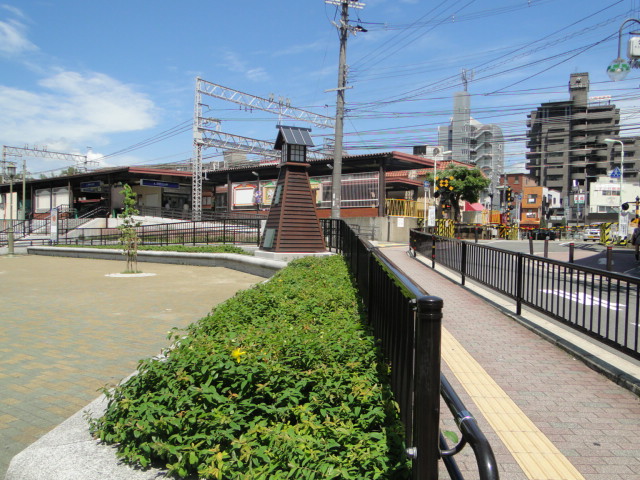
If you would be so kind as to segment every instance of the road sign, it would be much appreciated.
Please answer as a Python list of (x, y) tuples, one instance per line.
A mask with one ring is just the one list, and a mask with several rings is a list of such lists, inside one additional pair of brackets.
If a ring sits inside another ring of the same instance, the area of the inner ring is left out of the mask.
[(610, 174), (610, 178), (621, 178), (621, 172), (619, 167), (615, 167)]

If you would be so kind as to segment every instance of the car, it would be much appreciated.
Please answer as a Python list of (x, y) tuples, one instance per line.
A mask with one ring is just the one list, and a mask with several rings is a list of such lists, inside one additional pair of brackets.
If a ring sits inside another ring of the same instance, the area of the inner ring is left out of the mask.
[(586, 228), (583, 233), (582, 237), (583, 241), (592, 240), (590, 241), (598, 242), (600, 239), (600, 228)]
[(548, 238), (550, 240), (556, 240), (556, 232), (552, 230), (536, 228), (530, 231), (528, 236), (529, 236), (534, 240), (544, 240)]

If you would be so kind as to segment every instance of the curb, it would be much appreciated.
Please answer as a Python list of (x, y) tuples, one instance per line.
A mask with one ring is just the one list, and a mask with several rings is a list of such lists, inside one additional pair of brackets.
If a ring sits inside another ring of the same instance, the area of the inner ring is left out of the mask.
[[(138, 251), (138, 262), (159, 263), (198, 266), (223, 267), (266, 278), (270, 277), (288, 264), (284, 261), (258, 258), (247, 255), (224, 253), (196, 253), (153, 251)], [(27, 254), (66, 257), (124, 261), (122, 250), (118, 249), (102, 249), (35, 246), (27, 248)]]

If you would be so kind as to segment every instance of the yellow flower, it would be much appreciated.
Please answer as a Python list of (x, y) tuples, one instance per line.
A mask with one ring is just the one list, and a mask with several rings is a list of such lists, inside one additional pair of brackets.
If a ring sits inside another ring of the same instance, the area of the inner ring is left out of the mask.
[(236, 359), (236, 360), (239, 364), (241, 361), (241, 356), (247, 353), (246, 352), (240, 348), (237, 348), (232, 351), (231, 356)]

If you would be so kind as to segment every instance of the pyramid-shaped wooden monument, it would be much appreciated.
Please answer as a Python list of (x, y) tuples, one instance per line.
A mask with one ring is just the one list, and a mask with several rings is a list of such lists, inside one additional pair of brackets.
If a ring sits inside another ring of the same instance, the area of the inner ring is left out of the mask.
[(317, 215), (308, 174), (309, 165), (306, 160), (307, 147), (313, 146), (310, 135), (310, 129), (297, 127), (283, 126), (278, 126), (279, 131), (274, 148), (282, 152), (280, 170), (262, 240), (261, 249), (268, 251), (294, 253), (314, 253), (326, 251), (323, 233)]

